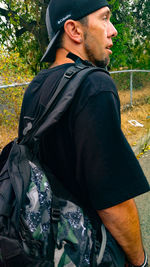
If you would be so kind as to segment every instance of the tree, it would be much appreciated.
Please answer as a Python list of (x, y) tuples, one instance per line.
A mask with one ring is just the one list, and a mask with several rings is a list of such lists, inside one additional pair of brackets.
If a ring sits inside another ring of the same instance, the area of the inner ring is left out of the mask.
[(140, 67), (150, 69), (150, 11), (150, 1), (148, 0), (135, 0), (135, 2), (133, 8), (133, 14), (135, 21), (135, 29), (133, 30), (134, 36), (134, 42), (136, 49), (135, 48), (136, 52), (137, 61), (140, 66)]
[(134, 9), (133, 13), (136, 20), (136, 29), (139, 34), (140, 38), (144, 40), (148, 38), (149, 38), (150, 41), (150, 1), (148, 0), (136, 0), (134, 4)]
[[(1, 44), (5, 44), (9, 50), (15, 49), (19, 52), (21, 57), (29, 64), (32, 69), (32, 71), (36, 73), (41, 67), (40, 59), (45, 51), (49, 41), (48, 40), (47, 32), (45, 22), (45, 17), (46, 9), (50, 0), (0, 0), (0, 4), (3, 4), (3, 7), (0, 7), (0, 40)], [(110, 66), (117, 69), (121, 67), (138, 67), (141, 63), (139, 62), (150, 62), (149, 58), (150, 50), (148, 44), (148, 40), (150, 40), (150, 0), (131, 0), (127, 1), (121, 0), (110, 0), (109, 2), (112, 8), (112, 21), (118, 31), (118, 36), (114, 40), (113, 53)], [(144, 50), (144, 60), (141, 56)]]
[(17, 1), (13, 0), (0, 0), (4, 7), (0, 7), (0, 38), (1, 44), (6, 44), (8, 49), (12, 49), (16, 48), (20, 54), (30, 65), (35, 73), (40, 67), (40, 59), (45, 50), (46, 46), (47, 46), (48, 42), (47, 32), (45, 22), (45, 16), (46, 10), (49, 0), (18, 0)]
[[(3, 84), (7, 84), (20, 83), (27, 81), (30, 82), (33, 77), (31, 72), (28, 66), (28, 64), (25, 64), (24, 60), (22, 59), (17, 51), (11, 51), (8, 53), (1, 48), (0, 49), (0, 76)], [(6, 88), (2, 88), (0, 91), (0, 127), (6, 125), (12, 128), (16, 128), (16, 126), (18, 123), (23, 94), (24, 94), (24, 90), (23, 87), (8, 87)]]
[(128, 65), (129, 69), (132, 65), (132, 45), (133, 47), (132, 38), (132, 28), (134, 28), (134, 20), (132, 14), (132, 1), (116, 0), (109, 1), (112, 11), (112, 18), (111, 20), (118, 32), (118, 33), (117, 37), (113, 39), (114, 47), (113, 45), (112, 51), (113, 49), (113, 54), (111, 60), (110, 67), (118, 69), (118, 68), (127, 67)]
[(118, 31), (118, 36), (114, 40), (113, 54), (111, 62), (111, 65), (116, 68), (122, 67), (135, 68), (142, 68), (146, 69), (150, 68), (150, 47), (149, 43), (150, 37), (150, 0), (131, 0), (127, 1), (121, 0), (111, 0), (110, 2), (112, 6), (112, 14), (113, 12), (112, 20)]
[[(46, 48), (48, 41), (47, 32), (45, 22), (45, 16), (46, 10), (49, 0), (23, 0), (0, 0), (0, 3), (4, 3), (4, 7), (0, 9), (0, 15), (6, 19), (0, 21), (0, 29), (1, 43), (7, 43), (7, 48), (12, 49), (17, 48), (18, 51), (23, 58), (29, 63), (35, 73), (41, 68), (40, 60)], [(126, 60), (124, 56), (125, 55), (124, 50), (129, 48), (127, 46), (129, 38), (129, 34), (124, 30), (125, 23), (126, 22), (122, 23), (122, 17), (126, 19), (126, 12), (129, 4), (124, 4), (124, 1), (115, 0), (111, 0), (110, 3), (113, 9), (113, 15), (117, 29), (119, 32), (114, 50), (114, 55), (112, 59), (112, 65), (116, 67), (119, 65), (126, 65)], [(118, 49), (121, 52), (118, 56)], [(121, 11), (124, 10), (124, 13)]]

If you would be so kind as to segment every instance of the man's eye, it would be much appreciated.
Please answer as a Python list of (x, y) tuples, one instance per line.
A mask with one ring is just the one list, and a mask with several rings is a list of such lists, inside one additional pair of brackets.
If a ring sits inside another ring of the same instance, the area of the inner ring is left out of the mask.
[(103, 20), (107, 21), (107, 16), (105, 16), (104, 15)]

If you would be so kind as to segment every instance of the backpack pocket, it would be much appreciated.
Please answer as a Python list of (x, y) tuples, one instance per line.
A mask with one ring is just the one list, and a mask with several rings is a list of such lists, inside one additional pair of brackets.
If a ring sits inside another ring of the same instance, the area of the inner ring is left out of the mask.
[(30, 255), (26, 254), (21, 244), (17, 239), (13, 239), (8, 237), (1, 237), (0, 235), (0, 249), (1, 247), (0, 256), (0, 267), (43, 267), (54, 267), (54, 263), (49, 260), (44, 259), (36, 257), (28, 256)]

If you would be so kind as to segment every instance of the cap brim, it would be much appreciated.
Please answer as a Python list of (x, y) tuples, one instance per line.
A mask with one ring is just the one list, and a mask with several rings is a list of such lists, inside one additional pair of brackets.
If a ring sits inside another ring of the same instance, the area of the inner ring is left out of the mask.
[(46, 51), (41, 60), (41, 62), (53, 62), (55, 58), (56, 52), (56, 43), (61, 31), (62, 30), (59, 30), (52, 39), (49, 44)]

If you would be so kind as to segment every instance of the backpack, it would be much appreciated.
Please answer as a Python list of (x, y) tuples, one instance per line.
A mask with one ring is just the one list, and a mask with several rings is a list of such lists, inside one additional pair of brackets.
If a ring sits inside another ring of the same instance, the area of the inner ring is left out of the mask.
[[(100, 71), (100, 69), (89, 65), (83, 64), (83, 62), (76, 61), (75, 65), (68, 68), (60, 82), (59, 86), (40, 117), (28, 125), (24, 132), (24, 137), (19, 144), (17, 139), (5, 146), (0, 156), (0, 267), (4, 266), (9, 267), (23, 266), (28, 267), (55, 267), (70, 266), (74, 267), (99, 266), (102, 260), (106, 246), (107, 236), (105, 227), (97, 220), (93, 218), (63, 186), (54, 176), (48, 168), (40, 163), (37, 154), (40, 137), (48, 127), (51, 127), (58, 122), (71, 103), (75, 94), (81, 83), (90, 72), (95, 71)], [(110, 267), (116, 266), (111, 263)]]

